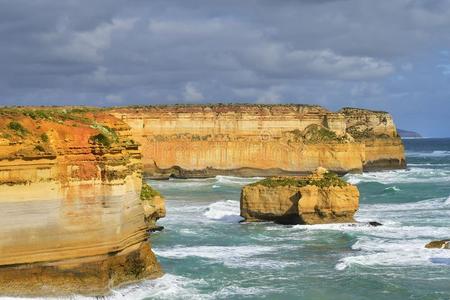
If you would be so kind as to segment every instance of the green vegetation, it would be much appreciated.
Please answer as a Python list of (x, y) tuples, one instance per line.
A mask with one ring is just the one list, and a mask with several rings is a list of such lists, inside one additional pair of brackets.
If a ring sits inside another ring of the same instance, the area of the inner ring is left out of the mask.
[(262, 185), (268, 187), (288, 186), (299, 187), (303, 187), (309, 185), (313, 185), (317, 186), (321, 188), (334, 186), (343, 187), (348, 185), (348, 183), (342, 179), (336, 174), (331, 172), (323, 174), (323, 178), (317, 179), (312, 178), (308, 177), (301, 178), (289, 177), (281, 177), (267, 178), (255, 183), (251, 184), (251, 186)]
[(70, 120), (87, 124), (93, 123), (91, 120), (83, 116), (84, 113), (95, 111), (100, 109), (94, 108), (65, 108), (51, 107), (39, 108), (17, 107), (5, 107), (0, 109), (0, 115), (7, 116), (7, 115), (12, 117), (21, 115), (32, 118), (34, 120), (45, 120), (59, 122), (64, 122)]
[(27, 134), (28, 132), (19, 122), (13, 121), (8, 124), (8, 128), (14, 131), (21, 136), (23, 136)]
[(374, 136), (373, 130), (370, 128), (359, 128), (359, 126), (354, 126), (347, 128), (347, 131), (353, 138), (357, 139), (357, 140), (370, 138)]
[(41, 145), (36, 145), (34, 149), (35, 150), (41, 152), (45, 152), (45, 148)]
[(143, 180), (142, 183), (142, 187), (140, 197), (141, 200), (144, 201), (149, 200), (156, 196), (161, 196), (161, 194), (157, 191), (155, 190)]
[(12, 138), (11, 134), (7, 133), (4, 133), (0, 136), (5, 139), (9, 139)]
[[(303, 135), (304, 138), (306, 142), (315, 143), (328, 142), (332, 141), (341, 142), (346, 140), (346, 138), (337, 136), (335, 132), (324, 127), (322, 127), (318, 125), (311, 125), (306, 129), (304, 134)], [(297, 133), (293, 132), (295, 135), (299, 134), (297, 131)]]
[(47, 134), (46, 133), (42, 133), (40, 137), (43, 142), (47, 143), (49, 140), (49, 138)]
[(104, 146), (110, 148), (113, 143), (117, 142), (119, 138), (118, 137), (117, 133), (111, 128), (110, 127), (99, 124), (97, 122), (93, 122), (93, 123), (90, 127), (99, 131), (100, 131), (100, 133), (90, 138), (90, 139), (93, 143), (100, 144)]
[(116, 142), (118, 139), (117, 133), (111, 128), (107, 126), (99, 124), (100, 123), (94, 122), (93, 123), (90, 127), (99, 131), (113, 141)]
[(102, 133), (100, 133), (96, 135), (91, 137), (90, 140), (95, 144), (100, 144), (107, 148), (111, 147), (112, 142), (110, 138), (104, 134)]

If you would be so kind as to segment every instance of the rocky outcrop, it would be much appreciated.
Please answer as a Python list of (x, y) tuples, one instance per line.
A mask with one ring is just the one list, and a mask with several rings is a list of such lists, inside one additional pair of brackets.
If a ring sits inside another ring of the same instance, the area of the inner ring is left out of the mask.
[(322, 168), (319, 168), (313, 175), (301, 177), (280, 177), (268, 178), (258, 182), (243, 187), (240, 201), (241, 215), (247, 222), (268, 221), (273, 221), (285, 224), (310, 224), (333, 223), (354, 222), (353, 217), (358, 208), (359, 202), (359, 193), (357, 188), (347, 183), (341, 179), (335, 174), (329, 172)]
[(450, 249), (450, 240), (441, 240), (437, 241), (433, 241), (425, 245), (425, 248), (429, 248), (444, 249)]
[(162, 228), (161, 226), (157, 226), (156, 223), (158, 219), (165, 217), (166, 213), (165, 206), (165, 200), (159, 192), (155, 190), (144, 181), (143, 180), (141, 193), (140, 197), (143, 204), (145, 219), (147, 226), (149, 230), (154, 231), (161, 230)]
[(347, 108), (337, 112), (331, 112), (319, 106), (299, 105), (218, 105), (189, 105), (157, 106), (113, 109), (111, 113), (128, 124), (131, 128), (133, 138), (143, 145), (144, 168), (147, 175), (155, 178), (182, 177), (207, 177), (219, 175), (258, 176), (297, 175), (311, 172), (320, 165), (338, 173), (359, 172), (366, 170), (405, 168), (404, 148), (389, 113)]
[(0, 294), (18, 296), (83, 294), (92, 295), (103, 295), (113, 287), (145, 278), (159, 277), (162, 271), (150, 247), (142, 202), (140, 198), (142, 182), (142, 170), (141, 153), (137, 144), (131, 138), (128, 125), (104, 111), (72, 108), (61, 109), (53, 108), (0, 109)]

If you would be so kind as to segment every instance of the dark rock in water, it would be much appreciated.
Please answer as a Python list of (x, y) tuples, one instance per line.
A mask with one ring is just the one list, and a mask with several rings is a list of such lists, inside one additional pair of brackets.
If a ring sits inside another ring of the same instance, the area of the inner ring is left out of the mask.
[(149, 232), (153, 232), (162, 231), (164, 228), (164, 226), (156, 226), (151, 228), (150, 227)]
[(384, 225), (380, 223), (375, 221), (372, 221), (368, 223), (370, 226), (379, 227), (377, 226), (381, 226)]
[(425, 245), (425, 248), (429, 248), (444, 249), (450, 249), (450, 240), (442, 240), (438, 241), (433, 241)]

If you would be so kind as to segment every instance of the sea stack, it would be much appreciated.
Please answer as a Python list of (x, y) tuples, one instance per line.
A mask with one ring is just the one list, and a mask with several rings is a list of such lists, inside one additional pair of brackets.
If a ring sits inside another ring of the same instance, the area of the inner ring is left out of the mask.
[[(138, 144), (132, 140), (128, 125), (104, 111), (94, 109), (60, 108), (6, 109), (0, 110), (0, 270), (0, 294), (11, 296), (53, 296), (77, 294), (92, 295), (108, 294), (111, 288), (146, 278), (161, 277), (162, 271), (148, 241), (148, 226), (142, 201), (140, 197), (142, 186), (142, 169), (141, 154)], [(163, 215), (156, 212), (147, 218), (151, 221)], [(163, 203), (151, 204), (161, 211)]]
[(284, 224), (308, 224), (341, 223), (354, 222), (354, 215), (358, 208), (359, 202), (359, 192), (356, 186), (349, 184), (340, 178), (335, 174), (327, 171), (326, 169), (319, 167), (312, 175), (295, 177), (272, 177), (243, 187), (240, 201), (241, 215), (247, 222), (272, 221)]

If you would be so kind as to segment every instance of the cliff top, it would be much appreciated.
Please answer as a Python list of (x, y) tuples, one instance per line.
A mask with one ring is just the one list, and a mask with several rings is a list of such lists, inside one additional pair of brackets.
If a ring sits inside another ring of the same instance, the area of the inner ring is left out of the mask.
[[(280, 112), (282, 113), (287, 111), (292, 112), (315, 111), (325, 113), (333, 113), (323, 106), (312, 104), (296, 104), (292, 103), (270, 104), (240, 103), (218, 103), (190, 104), (168, 104), (119, 106), (109, 107), (79, 106), (32, 106), (0, 107), (0, 116), (7, 114), (13, 115), (22, 113), (27, 114), (27, 112), (34, 111), (39, 115), (44, 111), (53, 114), (61, 115), (61, 117), (72, 115), (79, 113), (107, 111), (127, 111), (131, 110), (156, 111), (164, 112), (168, 111), (173, 112), (205, 112), (209, 111), (220, 112), (254, 112), (261, 111)], [(389, 112), (372, 110), (361, 108), (345, 107), (335, 112), (346, 114), (365, 114), (369, 113), (386, 114)]]
[(19, 108), (0, 108), (0, 146), (3, 146), (0, 154), (0, 158), (9, 158), (15, 156), (35, 157), (53, 155), (55, 152), (55, 148), (88, 147), (92, 144), (108, 147), (118, 141), (117, 132), (129, 127), (125, 123), (106, 112), (92, 108), (69, 108), (41, 107), (37, 108), (25, 107)]
[(297, 187), (303, 187), (309, 185), (313, 185), (321, 188), (334, 186), (343, 187), (349, 185), (347, 182), (342, 179), (336, 174), (328, 171), (322, 168), (318, 168), (312, 175), (306, 176), (287, 176), (267, 178), (249, 185), (251, 186), (256, 186), (260, 185), (268, 187), (288, 186)]
[(344, 107), (338, 111), (339, 113), (348, 114), (354, 114), (352, 115), (359, 114), (375, 113), (378, 114), (388, 114), (388, 112), (384, 111), (372, 110), (360, 108), (346, 107)]
[[(282, 114), (288, 112), (309, 112), (332, 113), (330, 110), (319, 105), (284, 103), (286, 104), (264, 104), (242, 103), (215, 103), (211, 104), (179, 104), (157, 105), (141, 105), (117, 107), (113, 107), (110, 109), (117, 111), (128, 111), (132, 110), (166, 112), (213, 112), (245, 112), (254, 113), (261, 112), (280, 113)], [(344, 107), (335, 113), (351, 114), (374, 113), (381, 113), (386, 114), (387, 112), (358, 108)]]

